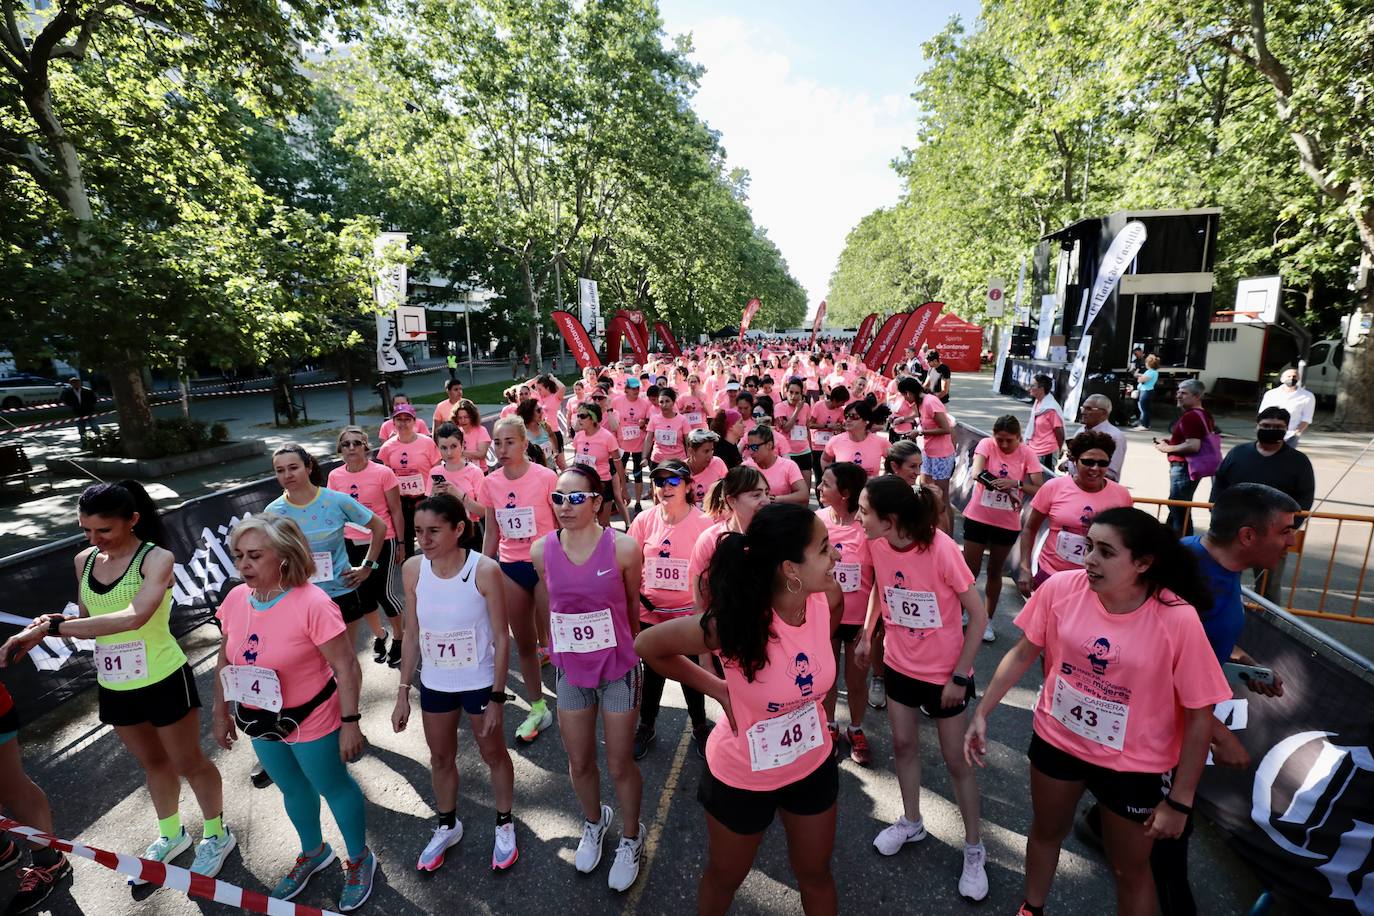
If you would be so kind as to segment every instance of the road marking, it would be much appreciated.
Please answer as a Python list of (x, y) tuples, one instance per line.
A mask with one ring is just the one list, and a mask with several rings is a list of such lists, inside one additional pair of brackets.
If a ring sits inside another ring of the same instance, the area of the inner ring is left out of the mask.
[(649, 882), (649, 877), (663, 831), (682, 773), (687, 752), (693, 737), (690, 726), (684, 728), (659, 800), (658, 809), (645, 841), (645, 856), (638, 879), (630, 892), (623, 911), (626, 916), (634, 916), (643, 893)]

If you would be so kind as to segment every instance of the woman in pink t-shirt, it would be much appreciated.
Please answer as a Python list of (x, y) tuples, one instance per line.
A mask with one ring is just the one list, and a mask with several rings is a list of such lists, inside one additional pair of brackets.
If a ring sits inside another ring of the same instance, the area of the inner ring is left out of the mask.
[[(761, 838), (779, 809), (783, 810), (788, 851), (806, 912), (835, 913), (838, 907), (831, 862), (835, 837), (838, 776), (823, 702), (836, 677), (830, 642), (844, 606), (833, 576), (834, 554), (825, 525), (806, 508), (795, 504), (771, 504), (760, 509), (745, 533), (723, 537), (708, 569), (710, 599), (702, 614), (667, 622), (641, 634), (635, 646), (646, 663), (664, 675), (716, 698), (729, 722), (713, 730), (707, 744), (706, 769), (698, 796), (707, 812), (708, 860), (698, 887), (698, 911), (725, 914), (753, 865)], [(704, 652), (716, 653), (724, 667), (723, 679), (689, 660)]]
[[(902, 792), (904, 814), (875, 837), (874, 847), (888, 857), (926, 836), (920, 809), (919, 712), (933, 720), (964, 825), (963, 867), (957, 888), (961, 896), (977, 902), (987, 896), (986, 853), (982, 843), (978, 787), (971, 767), (961, 756), (966, 707), (974, 695), (973, 664), (986, 611), (957, 545), (939, 528), (937, 503), (925, 488), (914, 489), (896, 477), (884, 476), (868, 482), (860, 498), (859, 517), (868, 536), (874, 571), (874, 589), (865, 625), (865, 637), (870, 637), (880, 616), (886, 629), (884, 665), (888, 720), (892, 731), (894, 766)], [(868, 661), (868, 638), (862, 638), (854, 656), (861, 665)], [(961, 613), (969, 615), (966, 629), (961, 627)]]
[(1133, 505), (1132, 497), (1125, 487), (1108, 479), (1106, 475), (1116, 444), (1108, 434), (1084, 430), (1067, 443), (1069, 456), (1074, 463), (1074, 474), (1052, 478), (1035, 494), (1025, 526), (1023, 538), (1026, 545), (1035, 545), (1041, 526), (1049, 519), (1049, 531), (1038, 557), (1038, 570), (1032, 577), (1030, 549), (1022, 551), (1017, 585), (1026, 598), (1053, 573), (1081, 568), (1087, 549), (1087, 533), (1096, 514), (1109, 508)]
[(492, 430), (498, 468), (485, 478), (478, 499), (486, 507), (482, 554), (496, 556), (505, 576), (505, 605), (518, 654), (522, 677), (531, 710), (515, 734), (521, 742), (530, 743), (554, 720), (542, 694), (540, 644), (547, 645), (547, 635), (538, 631), (532, 596), (538, 577), (530, 560), (531, 544), (557, 527), (550, 499), (557, 483), (558, 474), (529, 460), (524, 421), (517, 416), (499, 419)]
[(392, 470), (398, 481), (402, 512), (400, 536), (405, 557), (411, 555), (414, 549), (414, 537), (413, 518), (415, 505), (429, 493), (430, 468), (441, 460), (437, 447), (431, 437), (417, 435), (414, 409), (409, 405), (403, 405), (395, 409), (393, 417), (397, 433), (379, 447), (377, 459)]
[[(458, 499), (471, 519), (479, 520), (485, 517), (485, 507), (481, 499), (481, 492), (485, 476), (479, 466), (467, 460), (467, 445), (465, 435), (460, 427), (452, 422), (442, 424), (436, 431), (435, 436), (443, 461), (431, 469), (432, 494), (444, 493)], [(479, 523), (475, 521), (467, 526), (462, 547), (480, 551), (481, 533)]]
[(491, 444), (491, 436), (482, 425), (479, 411), (472, 401), (463, 398), (454, 409), (452, 416), (454, 421), (462, 431), (464, 440), (464, 456), (468, 461), (473, 462), (485, 473), (488, 466), (488, 461)]
[(573, 437), (571, 463), (591, 468), (601, 482), (602, 497), (598, 521), (604, 527), (609, 526), (613, 506), (621, 513), (622, 518), (629, 518), (624, 494), (625, 482), (618, 440), (615, 434), (602, 427), (602, 407), (594, 402), (583, 402), (573, 416), (575, 433)]
[(973, 491), (964, 512), (964, 558), (975, 578), (979, 573), (985, 551), (989, 556), (985, 592), (988, 620), (983, 635), (984, 642), (993, 642), (996, 637), (992, 624), (1002, 587), (1002, 571), (1007, 557), (1021, 532), (1021, 512), (1023, 497), (1035, 495), (1043, 481), (1042, 467), (1034, 454), (1022, 443), (1020, 421), (1012, 415), (1004, 415), (994, 422), (993, 435), (980, 441), (975, 449), (971, 475), (974, 480)]
[(668, 386), (657, 391), (658, 414), (651, 412), (647, 423), (643, 451), (644, 458), (652, 464), (673, 458), (681, 460), (685, 458), (685, 440), (691, 429), (686, 417), (676, 412), (676, 392)]
[(845, 434), (834, 437), (827, 444), (822, 456), (822, 470), (834, 461), (847, 461), (857, 464), (867, 472), (876, 474), (889, 447), (887, 437), (871, 432), (872, 426), (885, 424), (889, 411), (886, 406), (874, 407), (872, 400), (866, 399), (852, 402), (845, 407), (843, 415)]
[(689, 577), (692, 584), (694, 605), (699, 608), (705, 605), (705, 574), (721, 535), (728, 532), (742, 533), (746, 529), (758, 510), (769, 502), (766, 480), (756, 468), (741, 465), (731, 469), (708, 493), (704, 508), (707, 515), (716, 522), (703, 531), (692, 551), (689, 566)]
[(700, 507), (704, 506), (707, 495), (716, 482), (724, 477), (728, 470), (725, 462), (714, 454), (715, 446), (720, 439), (718, 434), (708, 429), (693, 430), (689, 435), (687, 442), (687, 465), (691, 475), (694, 494), (694, 503)]
[(780, 455), (790, 458), (801, 471), (804, 482), (804, 492), (809, 495), (813, 488), (812, 471), (815, 466), (810, 438), (809, 423), (812, 409), (805, 401), (804, 380), (795, 377), (787, 380), (785, 388), (786, 402), (775, 409), (774, 425), (780, 440), (778, 451)]
[(1069, 832), (1085, 787), (1098, 799), (1109, 862), (1117, 878), (1116, 912), (1134, 914), (1157, 912), (1149, 855), (1155, 839), (1178, 837), (1185, 828), (1209, 748), (1214, 705), (1233, 696), (1198, 618), (1213, 602), (1192, 555), (1163, 524), (1136, 508), (1110, 508), (1097, 515), (1089, 531), (1084, 569), (1055, 574), (1035, 592), (1015, 621), (1025, 635), (1003, 658), (968, 726), (964, 750), (969, 762), (986, 765), (988, 716), (1038, 660), (1046, 678), (1036, 698), (1030, 751), (1032, 816), (1025, 865), (1025, 902), (1037, 910), (1046, 904), (1063, 840)]
[(334, 860), (334, 852), (322, 838), (318, 798), (325, 798), (348, 848), (341, 910), (356, 909), (369, 895), (377, 861), (366, 843), (365, 799), (345, 764), (362, 754), (365, 743), (359, 722), (361, 671), (339, 609), (324, 591), (308, 581), (314, 570), (309, 541), (293, 520), (267, 513), (246, 517), (231, 532), (228, 543), (243, 582), (229, 592), (217, 614), (223, 631), (215, 678), (212, 734), (221, 747), (231, 750), (241, 728), (251, 737), (254, 753), (283, 796), (284, 806), (302, 845), (294, 866), (271, 894), (277, 898), (295, 896), (312, 874)]
[(770, 501), (807, 505), (810, 495), (798, 466), (789, 460), (779, 456), (779, 444), (772, 427), (765, 425), (757, 425), (749, 431), (744, 453), (744, 465), (758, 468), (768, 483)]
[[(850, 462), (835, 462), (821, 475), (820, 500), (822, 507), (816, 514), (826, 526), (837, 557), (833, 573), (843, 595), (844, 611), (832, 643), (837, 672), (843, 657), (849, 722), (845, 737), (850, 747), (850, 756), (856, 764), (867, 766), (872, 758), (863, 727), (869, 665), (860, 665), (855, 657), (855, 649), (862, 633), (873, 585), (873, 568), (867, 537), (857, 516), (860, 495), (867, 481), (867, 473)], [(840, 741), (836, 712), (838, 689), (836, 685), (826, 697), (826, 709), (833, 741)]]

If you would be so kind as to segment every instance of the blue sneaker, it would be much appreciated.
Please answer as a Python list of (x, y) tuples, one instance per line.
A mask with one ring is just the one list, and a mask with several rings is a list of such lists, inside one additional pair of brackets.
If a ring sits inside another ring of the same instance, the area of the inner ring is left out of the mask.
[[(165, 864), (171, 862), (191, 847), (192, 840), (183, 827), (177, 837), (171, 838), (160, 837), (148, 846), (143, 856), (144, 859), (160, 862)], [(130, 877), (126, 880), (129, 886), (143, 886), (146, 882), (139, 878)]]
[(271, 894), (272, 897), (283, 900), (290, 900), (300, 893), (313, 875), (334, 861), (335, 855), (331, 847), (326, 842), (315, 856), (299, 855), (289, 873), (279, 881)]
[(369, 848), (358, 860), (343, 860), (344, 886), (340, 899), (339, 909), (343, 912), (349, 912), (358, 909), (366, 902), (372, 890), (374, 876), (377, 864), (375, 856)]
[(197, 848), (193, 863), (190, 869), (193, 873), (213, 878), (218, 875), (230, 853), (236, 846), (236, 837), (226, 829), (225, 833), (221, 836), (203, 838)]

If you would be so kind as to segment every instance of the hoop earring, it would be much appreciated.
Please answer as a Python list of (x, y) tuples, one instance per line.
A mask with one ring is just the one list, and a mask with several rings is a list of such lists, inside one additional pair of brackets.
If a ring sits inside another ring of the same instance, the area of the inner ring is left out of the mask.
[[(789, 594), (796, 594), (800, 593), (802, 589), (802, 585), (799, 577), (793, 576), (787, 580), (786, 587)], [(793, 587), (795, 582), (795, 588)]]

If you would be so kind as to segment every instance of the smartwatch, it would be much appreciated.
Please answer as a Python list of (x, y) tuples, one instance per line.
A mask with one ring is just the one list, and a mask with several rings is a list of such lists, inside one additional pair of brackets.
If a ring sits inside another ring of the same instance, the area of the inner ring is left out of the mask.
[(950, 679), (955, 685), (966, 688), (971, 684), (971, 679), (967, 676), (956, 673), (951, 675)]
[(504, 704), (509, 700), (514, 698), (504, 691), (497, 692), (493, 691), (489, 698), (489, 702), (500, 704)]
[(380, 562), (377, 560), (373, 560), (371, 561), (366, 561), (363, 565), (375, 571), (380, 569)]

